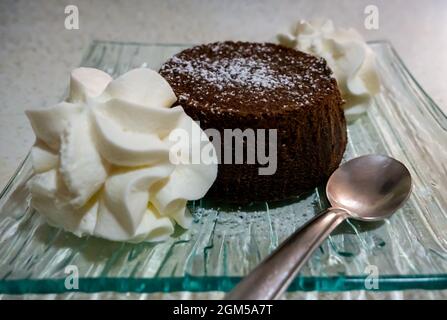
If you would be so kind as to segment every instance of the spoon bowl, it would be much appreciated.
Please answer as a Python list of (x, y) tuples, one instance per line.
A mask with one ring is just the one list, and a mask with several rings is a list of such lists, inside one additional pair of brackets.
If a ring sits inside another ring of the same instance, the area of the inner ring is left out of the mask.
[(375, 221), (384, 219), (390, 217), (407, 199), (411, 192), (412, 185), (410, 171), (400, 162), (387, 156), (381, 155), (366, 155), (351, 160), (340, 166), (331, 176), (328, 181), (326, 189), (326, 194), (333, 208), (344, 209), (350, 217), (360, 220), (369, 221)]

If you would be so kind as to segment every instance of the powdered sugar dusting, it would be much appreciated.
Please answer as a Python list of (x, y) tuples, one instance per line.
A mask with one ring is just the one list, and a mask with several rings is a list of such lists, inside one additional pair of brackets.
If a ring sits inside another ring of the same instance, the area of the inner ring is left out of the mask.
[(168, 80), (178, 95), (179, 103), (206, 107), (217, 112), (224, 109), (228, 112), (234, 110), (285, 109), (312, 105), (326, 96), (333, 94), (336, 89), (335, 81), (324, 60), (302, 53), (270, 44), (220, 42), (191, 48), (186, 50), (170, 59), (159, 72)]
[(208, 84), (212, 84), (221, 90), (225, 87), (243, 86), (253, 88), (274, 89), (278, 87), (291, 87), (293, 79), (287, 75), (281, 74), (274, 70), (266, 63), (253, 57), (224, 58), (212, 61), (208, 58), (197, 61), (188, 61), (178, 57), (175, 57), (171, 60), (177, 64), (175, 71), (181, 74), (187, 74), (192, 77), (204, 79)]

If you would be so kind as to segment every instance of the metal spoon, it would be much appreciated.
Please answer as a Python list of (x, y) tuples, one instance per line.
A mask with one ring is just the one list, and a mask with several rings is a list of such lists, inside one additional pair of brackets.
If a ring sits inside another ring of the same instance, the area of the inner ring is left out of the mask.
[(381, 155), (367, 155), (350, 160), (339, 167), (329, 178), (326, 189), (327, 196), (332, 206), (314, 217), (302, 227), (296, 231), (234, 288), (225, 298), (233, 300), (248, 299), (276, 299), (286, 290), (298, 272), (314, 251), (331, 232), (343, 221), (348, 218), (366, 221), (376, 221), (390, 217), (407, 199), (411, 192), (412, 185), (410, 173), (402, 163), (392, 158)]

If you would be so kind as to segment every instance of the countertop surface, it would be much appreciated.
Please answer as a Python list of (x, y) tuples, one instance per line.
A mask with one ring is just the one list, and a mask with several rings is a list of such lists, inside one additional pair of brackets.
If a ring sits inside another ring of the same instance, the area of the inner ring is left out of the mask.
[[(3, 188), (27, 153), (34, 141), (34, 136), (24, 113), (25, 109), (51, 106), (59, 101), (68, 84), (69, 72), (79, 64), (85, 50), (93, 39), (165, 43), (200, 43), (221, 40), (273, 41), (278, 33), (286, 31), (299, 19), (331, 18), (337, 26), (354, 27), (368, 40), (386, 39), (390, 41), (420, 84), (442, 109), (447, 113), (447, 94), (445, 76), (447, 72), (447, 0), (410, 0), (376, 1), (372, 0), (310, 1), (242, 1), (238, 0), (224, 1), (220, 0), (204, 1), (197, 0), (181, 1), (74, 1), (45, 1), (41, 0), (27, 1), (1, 0), (0, 5), (0, 188)], [(76, 5), (79, 10), (79, 30), (67, 30), (64, 25), (66, 15), (63, 11), (67, 5)], [(367, 5), (376, 5), (379, 11), (379, 30), (366, 30), (364, 23), (366, 16), (364, 10)]]

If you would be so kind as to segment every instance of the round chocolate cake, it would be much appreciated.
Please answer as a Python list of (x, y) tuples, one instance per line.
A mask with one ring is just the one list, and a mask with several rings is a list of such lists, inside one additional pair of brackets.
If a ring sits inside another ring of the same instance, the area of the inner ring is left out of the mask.
[[(242, 164), (224, 162), (224, 153), (235, 152), (236, 142), (220, 141), (220, 160), (217, 179), (208, 194), (214, 198), (241, 203), (253, 201), (279, 200), (293, 197), (311, 189), (324, 182), (339, 165), (347, 142), (345, 118), (341, 106), (343, 102), (335, 80), (324, 59), (273, 44), (238, 42), (219, 42), (194, 47), (183, 51), (173, 57), (162, 66), (160, 73), (169, 82), (178, 98), (178, 102), (193, 119), (199, 121), (203, 129), (217, 129), (224, 138), (226, 129), (240, 129), (243, 133), (247, 129), (253, 129), (258, 140), (262, 129), (276, 129), (276, 138), (268, 131), (264, 131), (266, 143), (264, 153), (265, 157), (257, 158), (255, 164), (245, 156)], [(247, 136), (242, 138), (244, 155), (254, 147)], [(260, 174), (260, 168), (269, 167), (268, 173)]]

